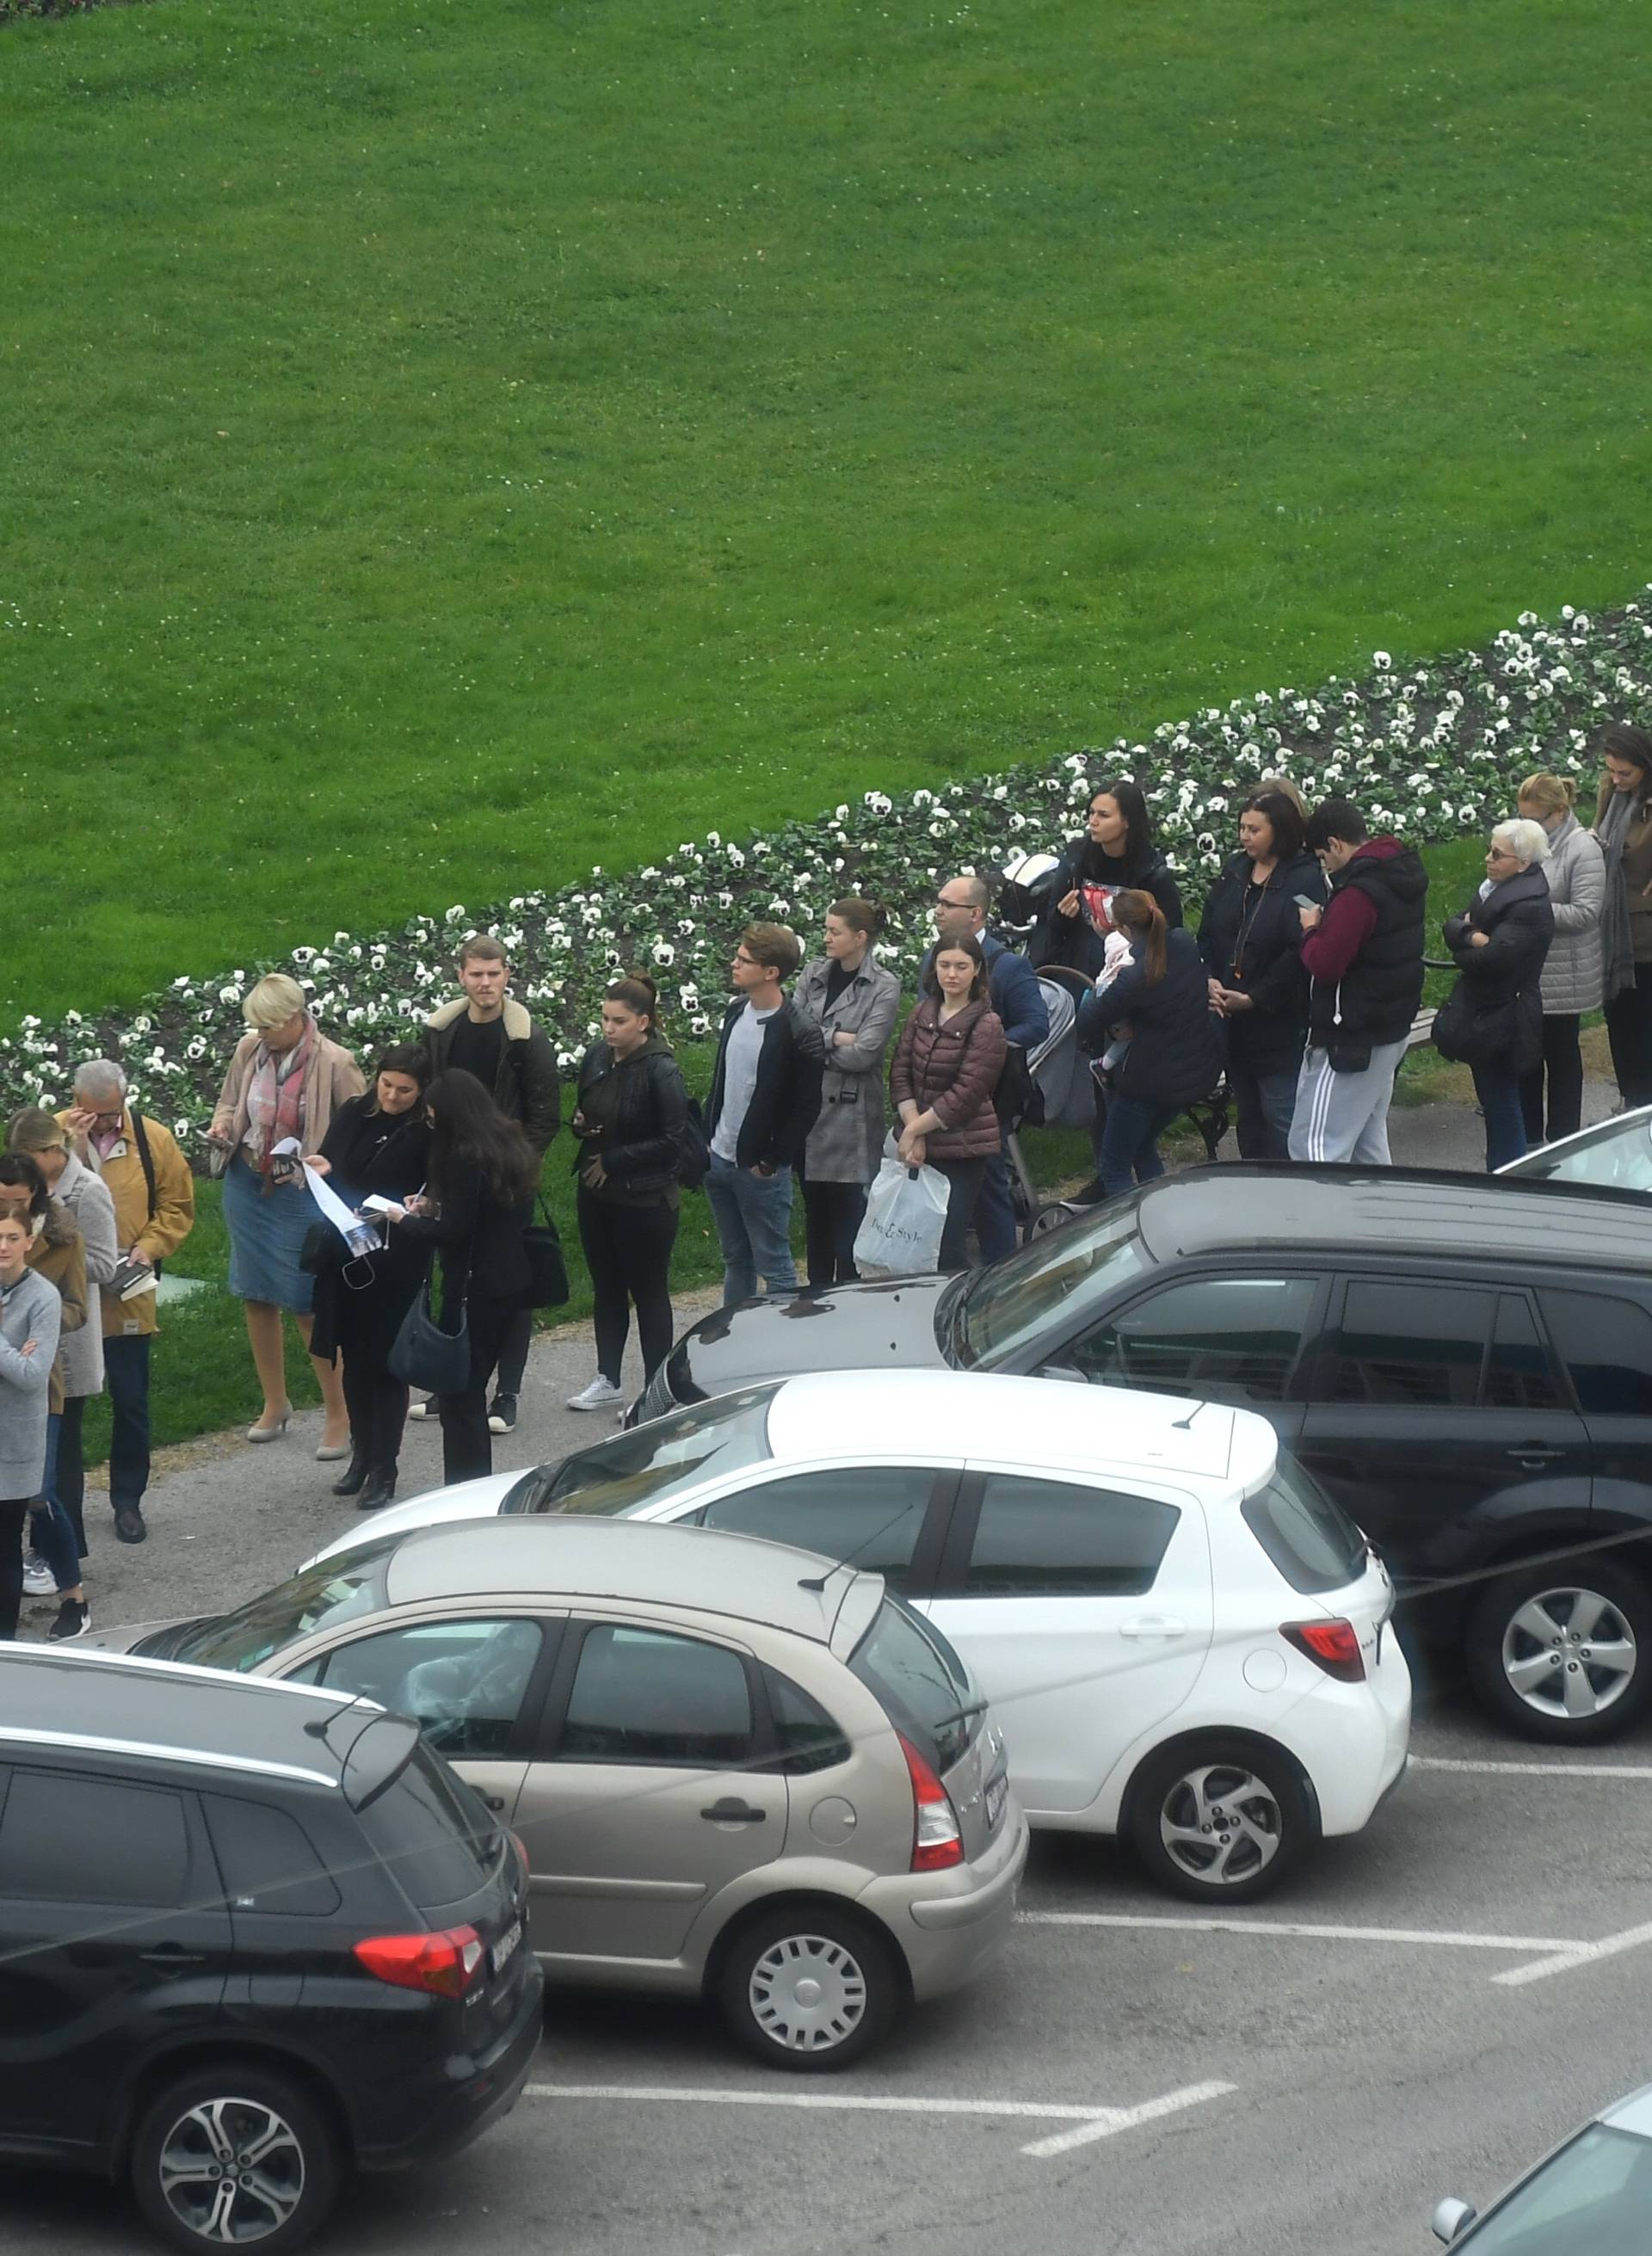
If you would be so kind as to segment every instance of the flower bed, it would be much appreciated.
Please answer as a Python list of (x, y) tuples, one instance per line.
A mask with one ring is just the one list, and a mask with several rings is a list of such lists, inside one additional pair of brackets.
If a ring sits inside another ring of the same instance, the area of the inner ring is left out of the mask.
[(706, 1038), (723, 1006), (734, 937), (753, 918), (790, 922), (810, 945), (834, 897), (862, 892), (890, 908), (886, 957), (910, 978), (929, 936), (935, 879), (1055, 843), (1078, 828), (1094, 782), (1125, 773), (1141, 781), (1190, 907), (1232, 846), (1238, 804), (1265, 773), (1288, 773), (1309, 798), (1351, 796), (1374, 828), (1398, 828), (1417, 843), (1439, 842), (1512, 811), (1519, 779), (1539, 768), (1592, 778), (1592, 738), (1604, 720), (1652, 715), (1652, 602), (1596, 618), (1566, 607), (1551, 624), (1528, 612), (1488, 648), (1401, 669), (1382, 651), (1359, 681), (1332, 679), (1317, 692), (1263, 692), (1158, 728), (1145, 744), (1124, 740), (894, 800), (877, 792), (822, 819), (731, 842), (716, 832), (641, 870), (612, 876), (597, 868), (583, 883), (476, 913), (462, 905), (370, 938), (337, 931), (329, 943), (205, 978), (180, 977), (132, 1013), (24, 1023), (0, 1047), (0, 1084), (7, 1107), (65, 1097), (74, 1063), (98, 1054), (123, 1058), (138, 1099), (188, 1141), (206, 1126), (229, 1051), (244, 1030), (240, 999), (263, 971), (292, 969), (324, 1026), (364, 1055), (413, 1032), (434, 1004), (455, 992), (453, 955), (472, 930), (494, 931), (512, 955), (515, 990), (554, 1032), (565, 1065), (597, 1034), (600, 991), (618, 970), (642, 965), (658, 980), (668, 1028)]

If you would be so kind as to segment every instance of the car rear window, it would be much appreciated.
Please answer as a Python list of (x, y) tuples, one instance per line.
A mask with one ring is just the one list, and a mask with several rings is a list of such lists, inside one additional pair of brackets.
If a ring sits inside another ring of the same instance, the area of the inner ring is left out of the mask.
[(395, 1780), (357, 1814), (368, 1842), (415, 1905), (432, 1918), (472, 1897), (492, 1875), (499, 1853), (499, 1832), (484, 1803), (420, 1744)]
[(953, 1767), (968, 1748), (985, 1707), (964, 1664), (941, 1632), (901, 1601), (887, 1595), (849, 1662), (852, 1672), (877, 1697), (891, 1718), (942, 1775)]
[(1272, 1479), (1242, 1503), (1242, 1515), (1269, 1559), (1295, 1590), (1304, 1593), (1319, 1593), (1349, 1585), (1365, 1573), (1369, 1549), (1363, 1533), (1336, 1503), (1298, 1466), (1281, 1463)]

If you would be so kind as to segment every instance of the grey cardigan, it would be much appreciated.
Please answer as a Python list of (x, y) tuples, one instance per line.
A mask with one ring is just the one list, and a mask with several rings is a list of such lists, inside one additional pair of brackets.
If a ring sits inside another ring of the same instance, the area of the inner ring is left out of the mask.
[[(111, 1195), (102, 1178), (71, 1153), (53, 1194), (69, 1212), (80, 1230), (84, 1246), (88, 1287), (105, 1286), (114, 1273), (119, 1259), (115, 1209)], [(79, 1330), (62, 1334), (58, 1359), (66, 1398), (88, 1397), (102, 1392), (104, 1377), (102, 1326), (99, 1319), (99, 1299), (95, 1291), (89, 1297), (88, 1320)]]
[(1581, 1014), (1600, 1008), (1603, 998), (1603, 943), (1601, 921), (1606, 885), (1605, 857), (1599, 842), (1571, 813), (1550, 837), (1550, 858), (1541, 865), (1549, 884), (1553, 909), (1555, 932), (1541, 976), (1542, 1005), (1544, 1015)]
[[(821, 1029), (826, 1044), (821, 1110), (807, 1141), (803, 1170), (805, 1181), (869, 1185), (879, 1171), (886, 1130), (883, 1065), (900, 1006), (900, 989), (897, 976), (877, 963), (869, 951), (858, 971), (829, 1007), (825, 999), (830, 960), (822, 957), (805, 965), (793, 994), (795, 1009)], [(854, 1043), (838, 1046), (832, 1038), (838, 1031), (854, 1033)]]
[[(14, 1287), (0, 1291), (0, 1498), (34, 1500), (40, 1493), (45, 1472), (47, 1428), (47, 1387), (60, 1336), (60, 1301), (53, 1285), (27, 1271)], [(37, 1343), (34, 1355), (26, 1357), (20, 1350), (30, 1339)]]

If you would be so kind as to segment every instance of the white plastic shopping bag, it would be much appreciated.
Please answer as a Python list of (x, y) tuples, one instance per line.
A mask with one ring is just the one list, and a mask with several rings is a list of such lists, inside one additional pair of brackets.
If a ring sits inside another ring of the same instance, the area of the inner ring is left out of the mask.
[(864, 1277), (934, 1273), (937, 1269), (950, 1191), (950, 1181), (938, 1170), (927, 1165), (914, 1169), (895, 1157), (886, 1157), (869, 1192), (867, 1208), (854, 1244), (855, 1265)]

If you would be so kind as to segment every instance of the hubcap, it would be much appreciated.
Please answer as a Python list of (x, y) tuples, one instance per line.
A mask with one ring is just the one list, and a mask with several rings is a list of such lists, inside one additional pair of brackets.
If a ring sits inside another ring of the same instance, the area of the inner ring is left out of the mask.
[(293, 2130), (279, 2114), (261, 2102), (225, 2097), (193, 2106), (173, 2125), (161, 2147), (159, 2180), (168, 2207), (190, 2232), (203, 2241), (228, 2246), (254, 2245), (286, 2224), (301, 2202), (306, 2179), (302, 2147)]
[(748, 1988), (749, 2007), (759, 2028), (780, 2048), (819, 2053), (844, 2043), (863, 2020), (867, 2006), (866, 1977), (858, 1960), (844, 1944), (826, 1936), (800, 1935), (781, 1939), (765, 1951), (752, 1970)]
[(1160, 1837), (1167, 1854), (1181, 1871), (1206, 1886), (1216, 1889), (1252, 1879), (1274, 1860), (1283, 1837), (1283, 1816), (1274, 1792), (1259, 1778), (1238, 1766), (1222, 1765), (1195, 1768), (1174, 1783), (1161, 1806)]
[(1508, 1683), (1525, 1706), (1548, 1719), (1582, 1721), (1610, 1709), (1625, 1693), (1636, 1671), (1638, 1650), (1631, 1625), (1617, 1606), (1599, 1593), (1578, 1587), (1559, 1587), (1532, 1597), (1520, 1606), (1507, 1625), (1502, 1641), (1502, 1663)]

